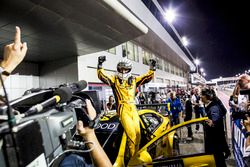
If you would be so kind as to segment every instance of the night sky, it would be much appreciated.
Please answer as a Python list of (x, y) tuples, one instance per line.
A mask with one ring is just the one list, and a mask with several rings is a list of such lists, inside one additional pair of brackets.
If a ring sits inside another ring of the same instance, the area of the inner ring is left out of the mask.
[(239, 73), (242, 73), (246, 70), (250, 69), (250, 58), (249, 54), (250, 48), (250, 13), (249, 5), (247, 5), (247, 1), (237, 1), (215, 0), (158, 0), (162, 7), (167, 8), (170, 6), (176, 10), (177, 16), (173, 24), (176, 29), (181, 36), (185, 35), (190, 40), (190, 44), (188, 47), (193, 56), (199, 58), (201, 62), (201, 66), (204, 68), (207, 75), (206, 80), (220, 77), (221, 76), (225, 77), (234, 76)]

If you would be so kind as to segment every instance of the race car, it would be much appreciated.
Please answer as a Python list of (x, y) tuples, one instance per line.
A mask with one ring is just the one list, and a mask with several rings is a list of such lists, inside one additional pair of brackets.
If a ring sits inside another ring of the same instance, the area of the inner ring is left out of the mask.
[[(120, 123), (115, 111), (110, 112), (102, 117), (99, 125), (96, 130), (97, 137), (114, 166), (172, 166), (184, 167), (189, 166), (215, 166), (214, 156), (210, 154), (206, 154), (204, 149), (205, 135), (202, 127), (207, 117), (196, 119), (182, 123), (172, 127), (170, 125), (170, 119), (152, 110), (144, 109), (138, 111), (140, 117), (141, 133), (142, 134), (141, 139), (140, 148), (132, 160), (129, 157), (126, 145), (126, 136)], [(187, 126), (195, 127), (197, 123), (200, 125), (200, 131), (193, 134), (193, 140), (187, 140)]]

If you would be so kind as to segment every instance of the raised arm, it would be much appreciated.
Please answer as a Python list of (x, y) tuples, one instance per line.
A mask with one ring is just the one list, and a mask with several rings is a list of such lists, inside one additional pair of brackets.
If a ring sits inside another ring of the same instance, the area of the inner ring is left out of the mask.
[(7, 78), (17, 66), (21, 63), (25, 56), (27, 51), (27, 46), (26, 42), (22, 43), (21, 40), (21, 32), (20, 28), (16, 26), (16, 31), (13, 43), (6, 45), (4, 49), (3, 60), (0, 64), (2, 72), (3, 79)]
[(103, 66), (103, 62), (106, 61), (106, 57), (104, 56), (99, 56), (98, 58), (97, 73), (99, 79), (104, 83), (110, 86), (112, 85), (113, 82), (114, 84), (114, 78), (110, 76), (108, 76), (105, 72), (105, 71), (102, 66)]
[(136, 77), (136, 85), (137, 87), (141, 85), (149, 82), (153, 79), (155, 70), (156, 70), (156, 61), (152, 59), (150, 59), (150, 69), (146, 74)]

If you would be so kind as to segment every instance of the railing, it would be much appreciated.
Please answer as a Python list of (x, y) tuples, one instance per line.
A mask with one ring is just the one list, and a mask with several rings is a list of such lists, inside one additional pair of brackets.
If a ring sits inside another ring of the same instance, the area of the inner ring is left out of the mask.
[(239, 122), (237, 123), (238, 120), (234, 121), (231, 121), (232, 125), (232, 140), (233, 152), (235, 159), (235, 161), (238, 167), (248, 167), (247, 163), (243, 157), (244, 151), (245, 153), (246, 143), (246, 139), (243, 128), (242, 127)]

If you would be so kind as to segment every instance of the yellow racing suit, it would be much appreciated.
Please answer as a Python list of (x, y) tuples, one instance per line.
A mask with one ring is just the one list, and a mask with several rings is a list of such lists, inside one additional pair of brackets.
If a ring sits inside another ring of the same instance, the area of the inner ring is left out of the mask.
[(130, 157), (134, 157), (133, 156), (139, 149), (140, 140), (141, 136), (140, 131), (140, 126), (139, 117), (135, 104), (135, 96), (136, 88), (141, 85), (147, 83), (151, 81), (154, 75), (154, 71), (153, 70), (149, 70), (146, 74), (139, 76), (133, 77), (131, 81), (132, 81), (130, 85), (127, 80), (125, 80), (121, 81), (116, 75), (114, 76), (110, 76), (106, 75), (104, 69), (100, 67), (97, 71), (98, 75), (98, 78), (106, 84), (108, 84), (112, 89), (116, 100), (117, 108), (117, 114), (119, 115), (120, 121), (128, 138), (128, 145), (130, 152)]

